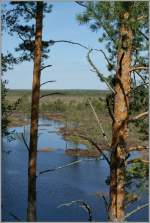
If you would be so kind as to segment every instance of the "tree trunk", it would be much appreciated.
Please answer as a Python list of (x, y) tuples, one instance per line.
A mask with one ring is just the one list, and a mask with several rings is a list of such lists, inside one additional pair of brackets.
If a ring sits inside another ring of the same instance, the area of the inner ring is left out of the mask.
[(30, 138), (29, 154), (28, 169), (28, 204), (27, 217), (27, 221), (36, 221), (36, 166), (37, 152), (38, 132), (38, 125), (39, 107), (40, 87), (41, 60), (42, 50), (42, 31), (43, 11), (43, 2), (41, 1), (42, 2), (37, 2), (36, 15), (36, 26), (35, 39), (34, 60), (33, 80), (32, 87), (32, 98), (31, 113), (31, 117)]
[[(115, 87), (114, 110), (114, 120), (112, 134), (111, 156), (110, 165), (110, 195), (109, 218), (110, 221), (116, 221), (120, 222), (124, 221), (124, 217), (125, 213), (124, 209), (125, 195), (125, 170), (126, 148), (126, 142), (128, 135), (128, 115), (129, 105), (130, 81), (131, 83), (130, 76), (131, 57), (132, 49), (132, 44), (133, 34), (131, 29), (127, 23), (130, 15), (128, 11), (124, 11), (120, 17), (120, 34), (118, 50), (117, 65), (117, 69), (115, 83)], [(123, 4), (132, 4), (127, 2)]]

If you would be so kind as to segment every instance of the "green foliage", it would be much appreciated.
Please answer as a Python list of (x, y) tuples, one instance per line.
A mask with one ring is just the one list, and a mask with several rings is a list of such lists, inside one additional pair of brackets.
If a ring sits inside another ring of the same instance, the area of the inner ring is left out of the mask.
[(148, 165), (141, 162), (137, 163), (135, 163), (129, 166), (131, 167), (127, 168), (126, 172), (126, 176), (127, 188), (129, 189), (134, 186), (135, 189), (136, 187), (136, 191), (137, 193), (140, 192), (138, 193), (145, 191), (143, 192), (147, 191), (148, 193), (148, 181), (149, 171), (149, 167)]
[[(120, 22), (120, 18), (124, 11), (127, 10), (130, 12), (130, 17), (126, 21), (125, 25), (131, 28), (134, 36), (133, 41), (133, 50), (132, 54), (136, 57), (133, 57), (133, 63), (140, 63), (141, 55), (140, 51), (148, 51), (148, 42), (144, 36), (148, 36), (148, 2), (144, 1), (140, 2), (140, 1), (127, 2), (119, 1), (109, 1), (105, 2), (101, 1), (94, 1), (90, 2), (83, 2), (85, 11), (76, 17), (80, 24), (89, 24), (92, 31), (101, 30), (101, 36), (99, 37), (99, 41), (105, 43), (108, 54), (109, 59), (112, 65), (108, 64), (108, 70), (110, 71), (115, 69), (115, 65), (117, 60), (116, 56), (119, 45), (119, 39), (120, 35), (119, 32)], [(144, 61), (148, 64), (146, 57)], [(142, 57), (143, 58), (146, 56)]]
[[(10, 35), (15, 35), (17, 34), (21, 42), (18, 45), (15, 50), (15, 51), (20, 53), (19, 54), (18, 58), (21, 62), (25, 61), (29, 61), (34, 59), (35, 38), (35, 28), (36, 8), (36, 2), (33, 1), (29, 2), (19, 2), (16, 1), (9, 3), (6, 4), (7, 8), (6, 9), (4, 5), (3, 8), (2, 20), (4, 29), (7, 30)], [(51, 42), (47, 41), (43, 41), (42, 44), (42, 66), (44, 66), (44, 59), (48, 59), (48, 54), (50, 51), (49, 47)], [(45, 2), (43, 11), (45, 16), (45, 13), (50, 13), (52, 9), (52, 5), (48, 3)], [(9, 4), (9, 10), (8, 8), (7, 10), (8, 6)]]
[[(1, 79), (1, 100), (2, 118), (2, 135), (10, 135), (10, 132), (8, 132), (7, 128), (10, 121), (9, 119), (12, 112), (15, 111), (16, 108), (20, 102), (20, 99), (19, 99), (13, 103), (13, 104), (9, 102), (6, 98), (8, 91), (7, 86), (6, 88), (7, 82), (8, 81)], [(4, 75), (4, 71), (5, 73), (8, 69), (12, 69), (14, 64), (16, 64), (18, 63), (17, 59), (12, 56), (12, 54), (8, 53), (10, 54), (4, 55), (2, 53), (1, 57), (2, 63), (1, 62), (2, 70), (2, 76)]]
[[(148, 106), (149, 104), (149, 94), (148, 87), (142, 84), (144, 83), (142, 82), (141, 81), (139, 87), (135, 87), (131, 94), (130, 99), (130, 109), (129, 114), (132, 115), (140, 114), (141, 113), (149, 110)], [(137, 128), (140, 133), (142, 133), (141, 138), (141, 139), (146, 140), (148, 140), (149, 130), (149, 125), (147, 117), (140, 119), (135, 121), (134, 124)], [(147, 81), (145, 78), (145, 82)], [(144, 76), (143, 77), (144, 79)]]

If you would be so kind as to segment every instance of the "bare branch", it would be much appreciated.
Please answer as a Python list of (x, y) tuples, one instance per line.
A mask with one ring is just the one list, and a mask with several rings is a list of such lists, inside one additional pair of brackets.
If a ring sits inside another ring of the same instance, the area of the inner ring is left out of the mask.
[(148, 42), (149, 39), (141, 30), (137, 29), (137, 30)]
[(84, 135), (80, 134), (76, 133), (78, 134), (74, 134), (72, 135), (77, 136), (85, 140), (86, 140), (98, 150), (102, 155), (109, 165), (110, 165), (110, 162), (108, 158), (102, 150), (96, 143), (97, 142), (95, 142), (90, 138)]
[(127, 149), (127, 151), (128, 153), (134, 151), (139, 151), (148, 150), (148, 147), (146, 146), (133, 146)]
[(17, 217), (17, 216), (10, 212), (9, 214), (16, 220), (19, 221), (21, 221), (21, 219)]
[(115, 93), (114, 89), (112, 88), (104, 76), (97, 68), (93, 63), (90, 57), (90, 53), (94, 50), (92, 49), (90, 49), (87, 55), (87, 57), (88, 61), (93, 68), (97, 74), (101, 81), (105, 82), (109, 89), (114, 93)]
[(134, 72), (141, 78), (145, 85), (147, 83), (144, 78), (139, 72), (135, 71), (132, 72)]
[(51, 65), (45, 65), (47, 66), (41, 67), (40, 71), (41, 71), (47, 68), (53, 66)]
[(141, 118), (143, 118), (149, 114), (148, 110), (147, 112), (144, 112), (136, 116), (129, 119), (129, 122), (135, 121)]
[(94, 48), (93, 50), (100, 52), (103, 54), (107, 62), (111, 67), (112, 65), (109, 60), (104, 51), (100, 49), (96, 49)]
[(26, 41), (22, 38), (22, 37), (20, 32), (16, 31), (20, 39), (24, 42)]
[(108, 139), (105, 133), (101, 123), (99, 119), (93, 106), (91, 101), (90, 100), (89, 98), (88, 100), (89, 104), (92, 110), (95, 117), (100, 128), (103, 136), (105, 140), (109, 147), (110, 147), (111, 144), (110, 144)]
[(106, 99), (106, 103), (108, 110), (110, 116), (113, 122), (115, 121), (113, 114), (110, 107), (109, 96), (107, 96)]
[(64, 168), (70, 166), (74, 165), (83, 161), (83, 159), (81, 159), (76, 161), (75, 161), (68, 164), (63, 165), (58, 167), (46, 170), (40, 172), (39, 174), (42, 174), (53, 171)]
[(102, 197), (104, 201), (106, 212), (107, 214), (108, 212), (109, 206), (107, 201), (104, 195), (102, 195)]
[(135, 66), (137, 67), (132, 67), (129, 72), (132, 72), (138, 70), (148, 70), (149, 68), (145, 66)]
[(43, 174), (49, 172), (51, 172), (57, 170), (62, 169), (66, 167), (68, 167), (74, 165), (83, 161), (92, 161), (96, 159), (79, 159), (81, 160), (74, 161), (70, 163), (60, 166), (55, 168), (49, 169), (39, 172), (39, 174)]
[(149, 163), (149, 161), (148, 160), (144, 160), (140, 158), (136, 158), (134, 159), (129, 160), (128, 159), (127, 164), (138, 163), (150, 164)]
[(30, 8), (26, 8), (28, 7), (24, 4), (23, 3), (24, 10), (34, 18), (35, 18), (35, 14), (33, 13), (31, 13), (33, 12), (28, 9)]
[(77, 2), (77, 4), (86, 8), (88, 7), (81, 1), (75, 1), (76, 4)]
[(21, 136), (26, 147), (29, 152), (29, 147), (26, 141), (23, 133), (21, 133)]
[[(61, 42), (59, 43), (63, 42), (61, 43), (67, 43), (80, 46), (85, 49), (88, 50), (89, 50), (89, 47), (86, 46), (77, 42), (70, 41), (66, 40), (51, 40), (49, 41), (52, 45), (53, 44)], [(106, 60), (109, 65), (112, 65), (109, 60), (104, 51), (100, 49), (92, 48), (91, 49), (95, 51), (100, 52), (102, 53)]]
[(91, 222), (92, 220), (92, 210), (90, 206), (88, 206), (90, 205), (85, 202), (81, 200), (76, 200), (74, 201), (70, 201), (72, 202), (62, 204), (58, 206), (58, 208), (66, 206), (70, 206), (74, 204), (77, 204), (82, 208), (88, 212), (89, 219), (87, 220)]
[(138, 16), (137, 21), (142, 20), (148, 17), (143, 15), (139, 17)]
[(89, 50), (87, 49), (89, 48), (84, 45), (77, 42), (70, 41), (66, 40), (50, 40), (49, 43), (52, 44), (59, 43), (60, 42), (67, 43), (80, 46), (83, 48)]
[(146, 204), (139, 206), (135, 209), (129, 213), (125, 216), (125, 219), (129, 217), (138, 211), (144, 208), (149, 206), (149, 203), (146, 203)]
[(47, 81), (42, 83), (41, 85), (40, 83), (40, 87), (43, 85), (48, 84), (46, 83), (56, 82), (56, 80), (50, 80), (52, 81)]
[(51, 93), (43, 95), (40, 96), (40, 99), (48, 96), (57, 95), (65, 95), (63, 93), (57, 92), (53, 92), (55, 93)]
[(149, 83), (148, 82), (144, 82), (146, 83), (139, 85), (134, 88), (132, 88), (132, 91), (138, 91), (139, 88), (145, 86), (149, 87)]

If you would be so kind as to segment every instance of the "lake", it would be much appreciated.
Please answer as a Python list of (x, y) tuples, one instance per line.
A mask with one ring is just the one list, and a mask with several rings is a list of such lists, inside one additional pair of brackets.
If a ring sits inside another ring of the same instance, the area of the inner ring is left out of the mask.
[[(101, 192), (107, 199), (108, 197), (109, 188), (105, 182), (109, 173), (109, 168), (105, 160), (81, 158), (67, 156), (64, 152), (67, 144), (69, 148), (74, 147), (73, 143), (65, 141), (58, 131), (63, 124), (57, 121), (53, 121), (45, 119), (39, 119), (39, 133), (38, 148), (51, 147), (55, 149), (53, 152), (38, 152), (37, 169), (37, 221), (66, 221), (70, 222), (75, 221), (88, 221), (88, 213), (82, 208), (75, 204), (70, 206), (58, 207), (61, 204), (70, 202), (74, 200), (82, 200), (90, 205), (91, 209), (92, 209), (93, 221), (107, 221), (107, 216), (104, 202), (101, 196), (97, 196), (97, 192)], [(3, 148), (2, 157), (2, 221), (14, 221), (14, 215), (18, 217), (22, 221), (26, 221), (27, 201), (27, 176), (28, 152), (23, 142), (16, 137), (17, 139), (10, 142), (5, 137), (3, 140)], [(128, 218), (128, 221), (148, 221), (148, 208), (144, 208)], [(38, 174), (41, 171), (61, 166), (80, 159), (84, 160), (71, 166), (43, 174)], [(139, 205), (148, 202), (148, 194), (144, 193), (139, 201), (135, 202), (128, 207), (127, 211), (132, 210)], [(23, 127), (10, 128), (19, 134), (23, 131)], [(26, 126), (27, 136), (29, 132), (29, 126)], [(82, 144), (81, 147), (85, 147)]]

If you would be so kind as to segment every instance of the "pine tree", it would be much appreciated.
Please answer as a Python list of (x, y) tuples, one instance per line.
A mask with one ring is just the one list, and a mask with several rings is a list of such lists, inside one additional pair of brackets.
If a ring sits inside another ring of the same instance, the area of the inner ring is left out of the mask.
[(20, 45), (16, 48), (16, 52), (22, 52), (22, 55), (19, 54), (19, 61), (29, 61), (33, 60), (34, 65), (33, 74), (32, 92), (31, 113), (30, 141), (29, 150), (28, 175), (28, 200), (27, 221), (36, 221), (36, 167), (37, 153), (38, 131), (39, 104), (40, 96), (40, 81), (41, 71), (45, 68), (51, 66), (44, 66), (44, 59), (48, 58), (49, 49), (48, 48), (50, 44), (49, 41), (43, 41), (42, 37), (43, 19), (44, 16), (43, 13), (50, 12), (52, 7), (53, 6), (42, 1), (32, 2), (16, 2), (11, 2), (12, 9), (7, 11), (3, 14), (2, 19), (7, 27), (11, 35), (17, 34), (21, 41)]
[(1, 72), (2, 76), (1, 81), (1, 99), (2, 117), (2, 136), (7, 136), (12, 138), (10, 133), (12, 132), (8, 131), (8, 126), (10, 122), (9, 118), (10, 116), (15, 110), (17, 106), (20, 102), (20, 99), (18, 99), (15, 103), (11, 104), (7, 99), (8, 90), (7, 85), (8, 81), (4, 79), (4, 73), (8, 70), (13, 69), (13, 65), (18, 63), (18, 61), (17, 59), (13, 57), (11, 53), (9, 53), (6, 55), (5, 56), (2, 52), (1, 59)]
[(113, 117), (112, 130), (112, 141), (110, 151), (111, 151), (110, 162), (110, 187), (109, 218), (110, 221), (124, 221), (125, 217), (125, 182), (126, 160), (128, 156), (127, 146), (129, 115), (129, 103), (132, 84), (133, 86), (133, 78), (131, 78), (132, 73), (135, 72), (139, 75), (146, 76), (148, 68), (148, 15), (148, 2), (120, 1), (115, 1), (111, 2), (76, 2), (85, 8), (85, 11), (77, 17), (80, 23), (85, 23), (90, 24), (90, 28), (94, 31), (101, 29), (102, 31), (102, 35), (99, 39), (100, 42), (106, 43), (106, 48), (109, 54), (108, 59), (109, 61), (108, 70), (112, 72), (112, 76), (110, 84), (114, 87), (114, 92), (111, 96), (113, 99), (113, 109), (112, 113)]

